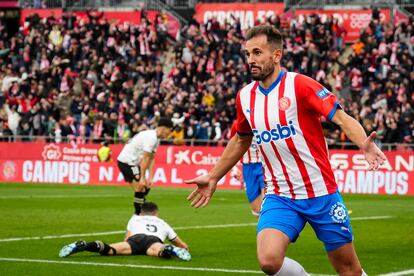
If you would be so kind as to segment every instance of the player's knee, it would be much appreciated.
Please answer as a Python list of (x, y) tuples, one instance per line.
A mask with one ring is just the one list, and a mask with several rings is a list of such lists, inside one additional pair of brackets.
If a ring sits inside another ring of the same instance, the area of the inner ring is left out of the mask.
[(262, 255), (258, 257), (260, 266), (263, 272), (267, 274), (268, 275), (273, 275), (277, 273), (279, 271), (283, 264), (283, 258), (279, 258), (275, 256), (263, 254), (264, 255)]
[(130, 183), (133, 188), (135, 192), (145, 192), (146, 190), (146, 186), (141, 184), (140, 183), (140, 182), (135, 181)]
[(271, 262), (267, 263), (260, 264), (260, 266), (263, 272), (268, 275), (274, 275), (280, 270), (281, 266), (281, 264), (273, 263), (269, 263)]
[(261, 206), (260, 205), (256, 206), (257, 205), (252, 205), (251, 208), (252, 212), (259, 214), (260, 214), (261, 208)]

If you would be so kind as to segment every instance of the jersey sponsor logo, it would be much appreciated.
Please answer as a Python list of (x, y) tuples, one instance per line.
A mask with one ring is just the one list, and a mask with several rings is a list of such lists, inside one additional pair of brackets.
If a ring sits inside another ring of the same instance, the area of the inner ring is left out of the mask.
[(319, 98), (323, 99), (330, 95), (331, 93), (330, 91), (325, 88), (323, 88), (317, 92), (316, 93)]
[(286, 111), (291, 106), (291, 102), (290, 98), (286, 97), (281, 97), (283, 98), (279, 99), (279, 109), (283, 111)]
[(276, 124), (276, 127), (270, 130), (260, 131), (256, 129), (253, 129), (253, 134), (256, 140), (257, 145), (259, 145), (263, 143), (268, 143), (272, 141), (284, 140), (296, 135), (297, 134), (292, 121), (289, 121), (289, 125), (282, 126), (281, 124)]

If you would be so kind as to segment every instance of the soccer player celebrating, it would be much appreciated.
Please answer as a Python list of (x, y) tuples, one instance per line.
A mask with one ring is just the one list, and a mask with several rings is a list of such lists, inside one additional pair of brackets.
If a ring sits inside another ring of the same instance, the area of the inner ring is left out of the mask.
[(272, 26), (263, 25), (252, 28), (246, 35), (245, 52), (252, 77), (254, 81), (241, 89), (237, 96), (237, 135), (231, 139), (219, 161), (208, 174), (188, 181), (199, 186), (188, 197), (193, 207), (206, 206), (216, 189), (217, 183), (235, 164), (249, 147), (254, 134), (264, 161), (264, 171), (266, 186), (266, 192), (257, 228), (257, 250), (258, 260), (262, 270), (269, 275), (307, 275), (301, 265), (285, 256), (289, 243), (296, 240), (307, 222), (311, 225), (317, 236), (324, 244), (331, 264), (340, 275), (366, 275), (363, 271), (353, 245), (353, 235), (347, 210), (339, 193), (332, 169), (330, 164), (320, 121), (320, 115), (338, 125), (350, 139), (360, 148), (369, 164), (369, 169), (376, 169), (387, 160), (385, 155), (374, 143), (376, 132), (371, 133), (368, 137), (360, 124), (344, 112), (333, 94), (313, 79), (300, 74), (281, 70), (282, 49), (283, 49), (281, 33)]
[[(160, 139), (168, 137), (173, 127), (173, 124), (171, 120), (163, 117), (158, 122), (156, 129), (152, 130), (147, 130), (140, 132), (133, 137), (123, 148), (117, 159), (118, 168), (119, 168), (124, 178), (134, 190), (134, 202), (135, 212), (138, 216), (141, 210), (141, 206), (145, 201), (145, 197), (149, 192), (152, 185), (153, 172), (154, 168), (154, 155), (159, 145)], [(145, 176), (145, 172), (149, 169), (149, 175), (147, 179)]]
[[(127, 227), (127, 233), (124, 241), (112, 244), (107, 244), (101, 241), (86, 242), (82, 240), (77, 241), (67, 245), (62, 248), (59, 253), (59, 257), (67, 257), (73, 254), (84, 251), (95, 252), (105, 256), (124, 255), (144, 255), (167, 258), (174, 256), (186, 261), (191, 261), (191, 254), (189, 253), (187, 244), (179, 238), (175, 232), (168, 223), (158, 217), (158, 207), (155, 203), (147, 202), (142, 205), (142, 210), (140, 215), (134, 214), (129, 221)], [(174, 245), (163, 243), (168, 238)]]

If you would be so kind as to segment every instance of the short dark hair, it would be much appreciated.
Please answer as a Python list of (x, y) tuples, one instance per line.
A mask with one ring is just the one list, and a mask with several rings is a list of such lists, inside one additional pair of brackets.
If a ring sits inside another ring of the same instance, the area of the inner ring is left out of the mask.
[(161, 117), (158, 122), (158, 127), (162, 127), (173, 128), (173, 123), (170, 118), (165, 117)]
[(144, 202), (141, 207), (141, 212), (145, 214), (153, 214), (157, 212), (159, 210), (157, 205), (155, 204), (157, 203), (149, 202)]
[(274, 44), (277, 48), (281, 48), (282, 50), (283, 44), (282, 36), (279, 30), (273, 26), (267, 25), (260, 25), (252, 28), (247, 32), (246, 37), (246, 41), (258, 36), (263, 35), (267, 36), (267, 42), (271, 44)]

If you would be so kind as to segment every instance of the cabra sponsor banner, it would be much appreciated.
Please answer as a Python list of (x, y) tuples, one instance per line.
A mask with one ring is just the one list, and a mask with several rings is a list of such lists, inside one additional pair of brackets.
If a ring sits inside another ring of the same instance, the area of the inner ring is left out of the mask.
[[(116, 165), (116, 161), (102, 163), (98, 161), (97, 152), (100, 145), (90, 144), (84, 145), (33, 143), (0, 143), (0, 182), (51, 183), (74, 184), (126, 185)], [(331, 161), (339, 165), (340, 169), (334, 171), (339, 190), (345, 193), (404, 195), (414, 195), (414, 154), (410, 152), (386, 152), (388, 162), (380, 169), (376, 171), (369, 171), (362, 153), (358, 151), (332, 150), (330, 154)], [(224, 149), (223, 147), (160, 146), (157, 151), (154, 181), (154, 186), (187, 187), (184, 181), (206, 173), (216, 164)], [(233, 170), (220, 181), (219, 188), (241, 188), (242, 184), (233, 177)], [(122, 145), (111, 145), (114, 161), (122, 149)]]
[[(360, 33), (360, 31), (368, 26), (371, 20), (372, 14), (371, 8), (366, 10), (296, 10), (295, 13), (297, 19), (301, 23), (305, 20), (308, 15), (316, 14), (320, 16), (322, 22), (325, 22), (328, 17), (332, 16), (338, 20), (343, 26), (347, 30), (347, 34), (345, 38), (345, 42), (352, 42), (358, 40)], [(380, 19), (385, 21), (390, 22), (391, 18), (389, 9), (380, 9)]]
[(221, 25), (227, 22), (231, 24), (234, 22), (234, 18), (240, 18), (241, 28), (245, 29), (253, 26), (257, 20), (264, 20), (277, 14), (282, 16), (284, 7), (283, 3), (213, 3), (215, 4), (207, 3), (198, 3), (195, 8), (196, 16), (196, 20), (200, 23), (204, 23), (213, 18), (217, 18)]

